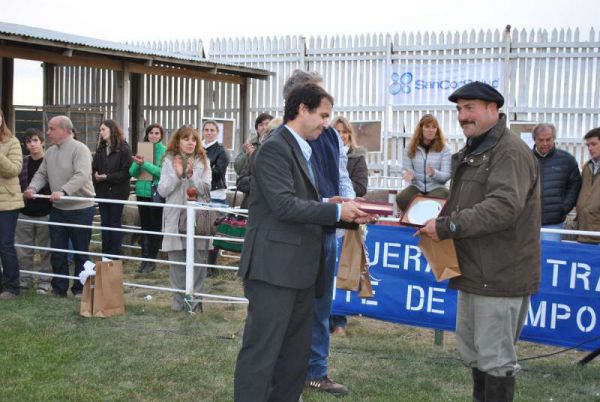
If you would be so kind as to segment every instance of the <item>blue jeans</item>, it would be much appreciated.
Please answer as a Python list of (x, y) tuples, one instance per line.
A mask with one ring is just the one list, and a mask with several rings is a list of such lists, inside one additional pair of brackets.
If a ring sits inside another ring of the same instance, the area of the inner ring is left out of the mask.
[[(541, 240), (552, 241), (556, 241), (560, 242), (561, 240), (561, 234), (557, 233), (546, 233), (542, 232), (541, 235)], [(564, 225), (564, 221), (563, 223), (557, 224), (546, 225), (542, 226), (542, 228), (553, 229), (563, 229)]]
[(312, 342), (307, 375), (307, 380), (318, 379), (327, 376), (328, 370), (328, 360), (330, 340), (329, 321), (331, 310), (337, 247), (336, 237), (335, 233), (324, 233), (324, 244), (323, 248), (325, 264), (325, 292), (323, 296), (319, 298), (315, 298), (314, 304), (312, 330)]
[(333, 315), (332, 314), (330, 323), (332, 329), (339, 328), (346, 328), (347, 323), (347, 319), (345, 315)]
[[(72, 242), (74, 251), (79, 251), (88, 252), (91, 238), (91, 229), (85, 228), (78, 228), (55, 225), (50, 225), (50, 242), (52, 248), (67, 249), (69, 240)], [(94, 211), (94, 207), (72, 210), (62, 210), (52, 206), (49, 221), (54, 222), (85, 225), (91, 225)], [(53, 251), (51, 255), (51, 265), (55, 274), (65, 275), (69, 275), (67, 257), (67, 253), (61, 252)], [(66, 295), (69, 287), (69, 279), (61, 278), (52, 278), (52, 284), (53, 292), (60, 295)], [(74, 254), (75, 267), (74, 268), (74, 276), (78, 276), (82, 269), (87, 256), (83, 254)], [(83, 287), (79, 280), (74, 280), (71, 290), (74, 294), (82, 293)]]
[[(123, 204), (99, 203), (99, 208), (101, 219), (101, 224), (103, 227), (114, 228), (122, 228), (121, 223), (124, 205)], [(120, 255), (121, 251), (123, 232), (117, 231), (102, 230), (102, 253), (107, 254)]]
[(0, 211), (0, 257), (2, 264), (2, 279), (1, 284), (2, 290), (18, 295), (20, 290), (19, 266), (15, 246), (15, 232), (19, 210), (12, 210), (10, 211)]

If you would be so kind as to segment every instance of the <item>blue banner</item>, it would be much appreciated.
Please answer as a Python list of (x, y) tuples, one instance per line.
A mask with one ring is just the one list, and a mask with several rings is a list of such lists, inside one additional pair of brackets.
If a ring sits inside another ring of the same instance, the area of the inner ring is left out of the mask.
[[(418, 239), (412, 237), (416, 229), (374, 225), (369, 225), (366, 244), (371, 264), (370, 273), (375, 297), (366, 299), (359, 298), (358, 293), (336, 289), (334, 293), (333, 314), (350, 315), (360, 314), (368, 317), (415, 326), (454, 331), (455, 323), (457, 292), (447, 288), (447, 281), (436, 282), (424, 256), (418, 246)], [(599, 337), (600, 330), (600, 246), (572, 243), (542, 241), (541, 285), (538, 294), (532, 296), (529, 311), (521, 339), (534, 342), (558, 346), (574, 346)], [(590, 350), (600, 347), (600, 339), (580, 345), (580, 349)]]

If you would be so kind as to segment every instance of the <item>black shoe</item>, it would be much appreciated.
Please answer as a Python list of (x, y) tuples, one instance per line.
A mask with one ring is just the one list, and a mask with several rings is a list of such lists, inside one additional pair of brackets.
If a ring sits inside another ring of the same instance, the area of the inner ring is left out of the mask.
[(138, 269), (137, 268), (137, 273), (145, 273), (146, 267), (146, 265), (149, 263), (146, 261), (142, 261)]
[(56, 290), (52, 290), (52, 295), (61, 298), (65, 298), (67, 297), (67, 293), (65, 291), (64, 293), (55, 291)]
[(144, 273), (150, 273), (154, 271), (156, 267), (156, 263), (154, 262), (148, 262), (150, 261), (146, 262), (146, 267), (144, 271)]

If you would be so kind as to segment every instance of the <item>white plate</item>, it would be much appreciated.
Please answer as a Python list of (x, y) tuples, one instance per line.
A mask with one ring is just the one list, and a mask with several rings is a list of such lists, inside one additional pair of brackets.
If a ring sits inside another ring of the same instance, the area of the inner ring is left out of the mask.
[(437, 218), (442, 208), (442, 206), (437, 202), (433, 200), (423, 200), (413, 205), (408, 211), (408, 222), (412, 224), (424, 225), (426, 221), (433, 218)]

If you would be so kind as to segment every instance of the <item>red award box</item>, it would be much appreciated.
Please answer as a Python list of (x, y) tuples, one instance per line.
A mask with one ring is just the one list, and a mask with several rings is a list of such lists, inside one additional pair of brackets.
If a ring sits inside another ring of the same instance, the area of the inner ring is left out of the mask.
[(354, 200), (358, 205), (359, 209), (372, 215), (387, 216), (393, 215), (393, 204), (389, 203), (382, 202), (368, 201), (362, 201)]

